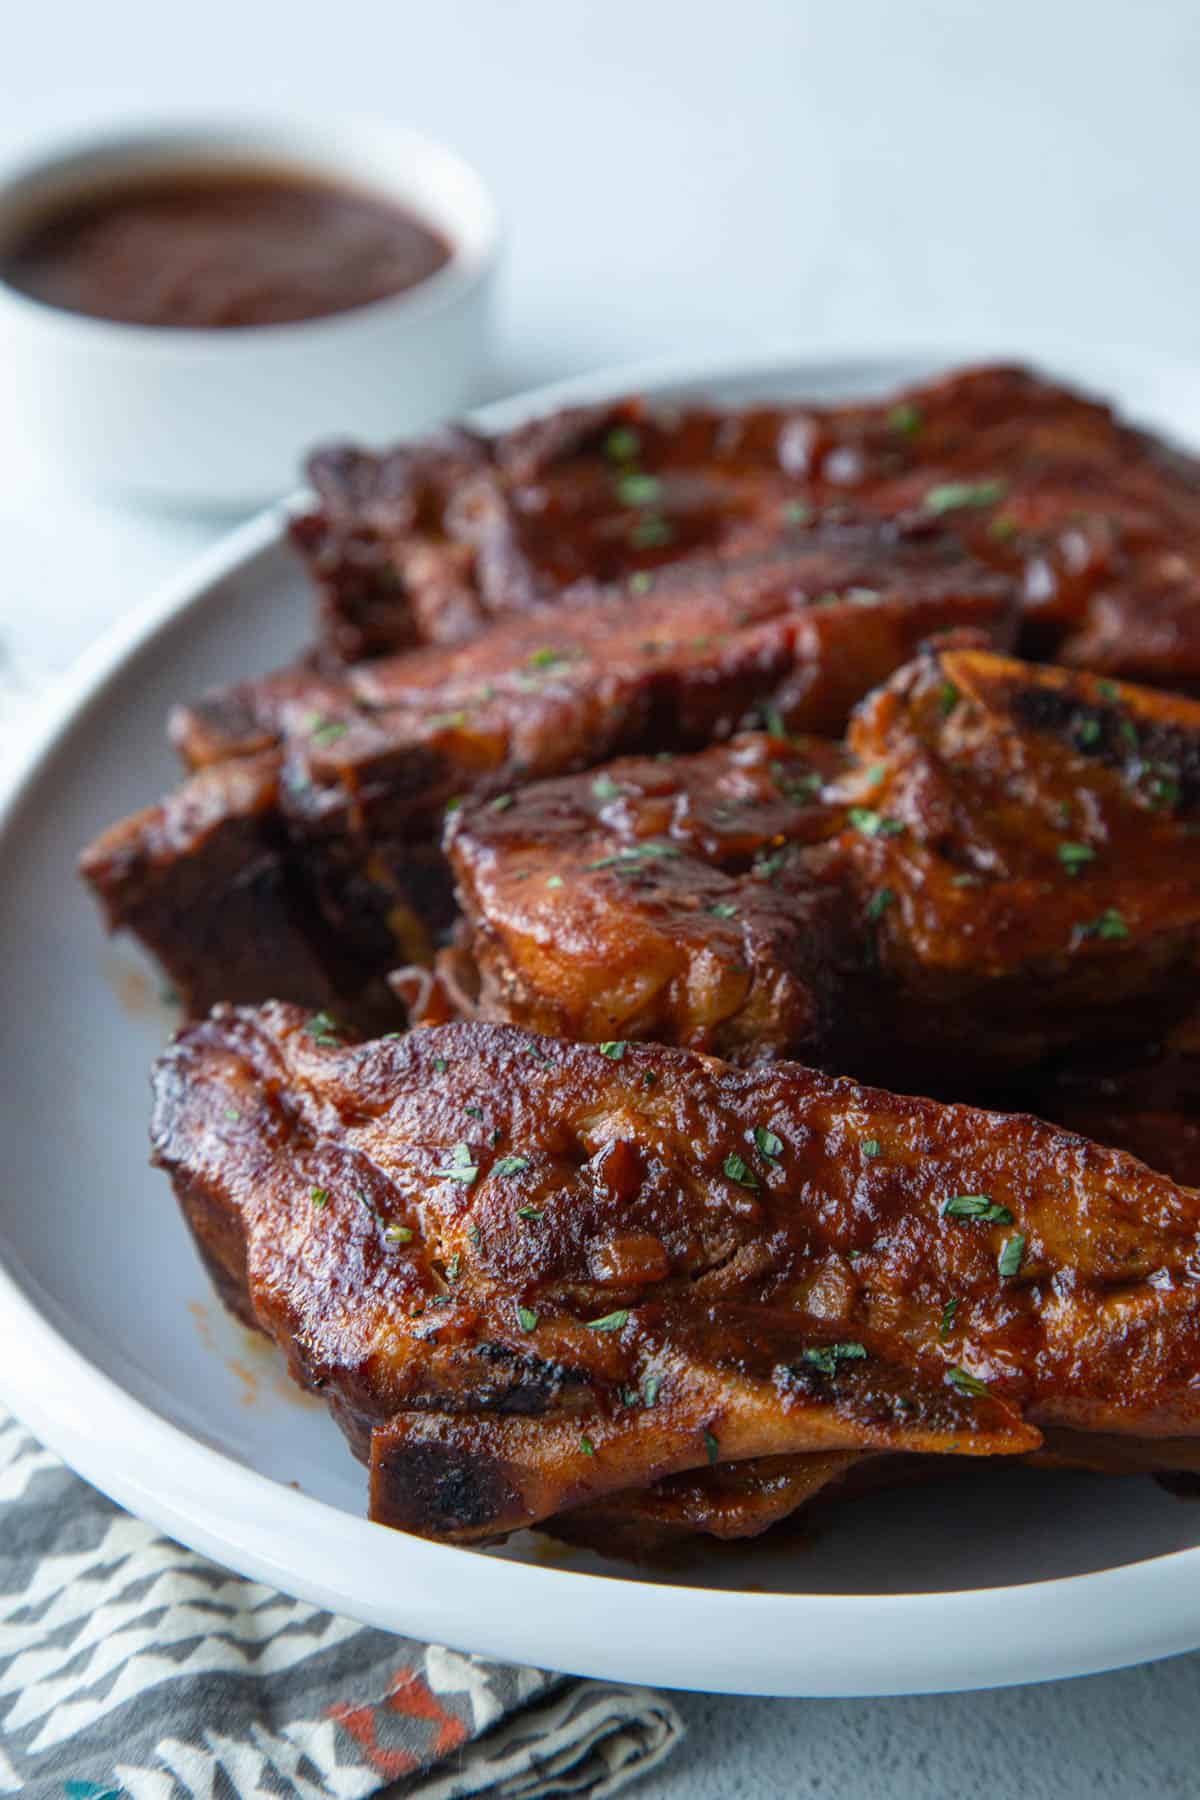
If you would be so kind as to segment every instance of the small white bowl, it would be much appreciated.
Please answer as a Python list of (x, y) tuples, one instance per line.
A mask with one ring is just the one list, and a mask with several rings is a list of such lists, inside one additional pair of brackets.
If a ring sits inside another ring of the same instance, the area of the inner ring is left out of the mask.
[(0, 373), (5, 387), (0, 427), (63, 477), (142, 501), (236, 508), (272, 499), (295, 484), (299, 459), (315, 441), (342, 436), (378, 443), (419, 430), (481, 397), (500, 232), (493, 203), (479, 176), (450, 150), (409, 130), (376, 121), (324, 124), (252, 122), (139, 127), (59, 145), (0, 174), (0, 247), (46, 209), (102, 189), (108, 179), (263, 163), (348, 183), (398, 201), (443, 233), (452, 249), (448, 264), (413, 288), (347, 311), (297, 323), (210, 329), (145, 327), (84, 316), (33, 300), (0, 279)]

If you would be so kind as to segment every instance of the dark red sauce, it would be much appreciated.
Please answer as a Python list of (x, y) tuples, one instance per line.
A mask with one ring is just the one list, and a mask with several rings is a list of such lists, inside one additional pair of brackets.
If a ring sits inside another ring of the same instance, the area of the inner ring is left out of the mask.
[(403, 207), (383, 197), (293, 171), (263, 167), (177, 173), (121, 183), (43, 215), (0, 256), (0, 279), (27, 295), (57, 308), (114, 321), (157, 327), (220, 328), (281, 324), (336, 314), (400, 293), (427, 279), (448, 262), (451, 248), (440, 234)]

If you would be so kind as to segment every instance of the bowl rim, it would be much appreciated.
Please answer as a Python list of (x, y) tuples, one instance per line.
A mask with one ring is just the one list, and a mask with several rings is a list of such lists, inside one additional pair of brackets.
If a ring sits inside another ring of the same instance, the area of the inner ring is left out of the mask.
[[(107, 168), (132, 178), (195, 168), (244, 167), (257, 161), (362, 187), (399, 201), (445, 236), (451, 250), (447, 263), (409, 288), (332, 313), (270, 324), (213, 327), (148, 325), (72, 311), (25, 293), (0, 276), (0, 303), (11, 315), (63, 336), (79, 337), (93, 348), (127, 353), (219, 352), (292, 345), (305, 349), (307, 342), (378, 322), (416, 319), (453, 308), (490, 276), (503, 250), (504, 228), (494, 195), (476, 166), (450, 143), (413, 127), (371, 114), (239, 113), (197, 110), (171, 116), (145, 114), (28, 141), (0, 162), (0, 245), (10, 210), (20, 208), (26, 190), (46, 190), (28, 204), (30, 217), (73, 194), (85, 195)], [(437, 199), (413, 196), (410, 179), (421, 169)], [(378, 171), (364, 176), (363, 161), (378, 158)]]
[[(514, 1562), (389, 1531), (265, 1476), (160, 1415), (89, 1361), (0, 1257), (0, 1391), (43, 1441), (120, 1503), (225, 1566), (363, 1622), (494, 1656), (538, 1663), (552, 1638), (563, 1671), (734, 1693), (858, 1696), (967, 1690), (1089, 1673), (1192, 1650), (1200, 1643), (1200, 1545), (1064, 1577), (997, 1586), (914, 1593), (764, 1593), (683, 1586)], [(261, 513), (201, 555), (84, 653), (32, 721), (20, 753), (0, 775), (0, 847), (17, 825), (26, 799), (86, 718), (128, 674), (139, 652), (185, 617), (216, 605), (223, 581), (244, 567), (276, 554), (298, 495)], [(762, 357), (647, 361), (550, 384), (477, 410), (468, 420), (483, 430), (505, 429), (560, 405), (597, 403), (631, 390), (722, 386), (776, 375), (791, 383), (838, 368), (850, 375), (912, 360), (931, 366), (983, 359), (979, 344), (822, 354), (779, 352)], [(802, 1681), (776, 1673), (797, 1631), (821, 1647)], [(1159, 378), (1183, 371), (1200, 401), (1197, 368), (1151, 356), (1145, 362)], [(1087, 379), (1103, 383), (1104, 359), (1060, 352), (1065, 369), (1089, 364)], [(592, 1647), (598, 1612), (625, 1621), (602, 1650)], [(402, 1588), (406, 1613), (400, 1625), (388, 1598)], [(919, 1673), (905, 1673), (908, 1651), (920, 1646)], [(713, 1683), (714, 1642), (728, 1674)], [(298, 1577), (294, 1553), (301, 1544), (309, 1572)], [(1053, 361), (1056, 354), (1043, 344), (1028, 360)], [(126, 1454), (115, 1464), (114, 1440)]]

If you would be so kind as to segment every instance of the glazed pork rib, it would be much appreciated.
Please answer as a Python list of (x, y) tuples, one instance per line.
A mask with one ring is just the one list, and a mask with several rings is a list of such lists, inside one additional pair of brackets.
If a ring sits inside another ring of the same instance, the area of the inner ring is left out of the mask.
[(804, 532), (762, 556), (729, 562), (718, 581), (682, 572), (645, 593), (610, 593), (507, 622), (472, 643), (365, 663), (334, 678), (300, 667), (236, 686), (176, 712), (173, 735), (194, 776), (176, 795), (110, 829), (84, 854), (83, 867), (113, 927), (129, 927), (157, 957), (190, 1011), (200, 1012), (219, 999), (287, 998), (344, 1009), (366, 1023), (397, 1016), (383, 975), (398, 963), (425, 960), (454, 917), (451, 883), (438, 843), (445, 810), (471, 792), (497, 803), (530, 777), (584, 768), (627, 750), (659, 751), (700, 746), (765, 713), (794, 729), (838, 730), (855, 701), (905, 659), (930, 632), (967, 624), (1005, 642), (1014, 618), (1015, 593), (1008, 581), (965, 557), (944, 530), (873, 525)]
[(937, 1092), (975, 1092), (1075, 1054), (1153, 1044), (1200, 1000), (1200, 704), (962, 646), (931, 646), (858, 709), (842, 747), (767, 734), (665, 763), (629, 758), (594, 774), (529, 785), (500, 815), (471, 801), (452, 819), (448, 842), (469, 935), (451, 960), (479, 1015), (585, 1040), (648, 1038), (689, 1045), (740, 1061), (778, 1054)]
[(325, 650), (348, 661), (475, 634), (496, 618), (553, 602), (580, 583), (629, 580), (682, 564), (716, 562), (770, 542), (798, 518), (936, 516), (1023, 590), (1028, 652), (1178, 688), (1200, 682), (1200, 472), (1196, 463), (1116, 418), (1109, 408), (1020, 368), (970, 368), (890, 397), (827, 408), (780, 406), (742, 411), (654, 409), (637, 400), (564, 412), (492, 440), (461, 432), (378, 456), (345, 447), (317, 454), (309, 468), (318, 501), (292, 531), (317, 586)]
[(920, 1451), (945, 1457), (1038, 1454), (1047, 1431), (1158, 1463), (1190, 1458), (1200, 1415), (1193, 1374), (1200, 1345), (1196, 1254), (1200, 1198), (1125, 1156), (1033, 1119), (895, 1096), (783, 1062), (742, 1070), (679, 1049), (568, 1044), (511, 1028), (463, 1024), (347, 1047), (321, 1016), (277, 1004), (256, 1011), (225, 1008), (183, 1032), (157, 1066), (153, 1145), (223, 1295), (286, 1350), (295, 1376), (326, 1395), (357, 1452), (371, 1459), (373, 1516), (428, 1535), (472, 1543), (709, 1467), (778, 1458)]

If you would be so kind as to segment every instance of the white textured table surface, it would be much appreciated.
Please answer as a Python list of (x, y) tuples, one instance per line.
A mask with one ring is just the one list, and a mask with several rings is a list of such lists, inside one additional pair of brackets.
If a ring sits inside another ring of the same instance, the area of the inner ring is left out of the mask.
[[(365, 110), (400, 117), (459, 143), (496, 185), (511, 231), (495, 392), (604, 362), (664, 352), (750, 354), (784, 341), (803, 348), (972, 340), (1006, 349), (1073, 337), (1199, 355), (1200, 236), (1193, 229), (1200, 15), (1191, 0), (1149, 0), (1139, 9), (1013, 0), (1005, 7), (913, 0), (743, 0), (735, 9), (700, 0), (442, 0), (435, 8), (388, 0), (342, 0), (337, 9), (219, 0), (189, 11), (130, 0), (93, 7), (60, 2), (6, 12), (0, 76), (0, 153), (64, 124), (183, 107)], [(1156, 1667), (1037, 1689), (916, 1700), (783, 1702), (682, 1697), (694, 1734), (679, 1758), (639, 1791), (666, 1800), (817, 1794), (836, 1800), (915, 1800), (969, 1793), (998, 1800), (1195, 1795), (1200, 1789), (1200, 1656)], [(0, 417), (0, 750), (46, 683), (108, 622), (216, 534), (217, 522), (132, 515), (58, 491), (26, 470), (20, 439)]]

